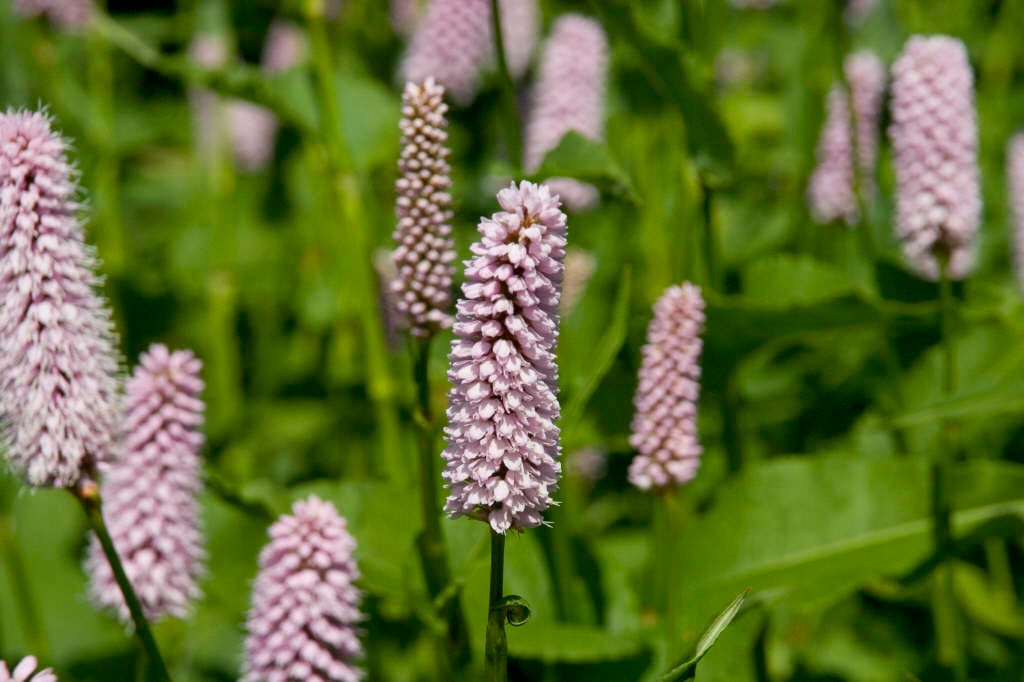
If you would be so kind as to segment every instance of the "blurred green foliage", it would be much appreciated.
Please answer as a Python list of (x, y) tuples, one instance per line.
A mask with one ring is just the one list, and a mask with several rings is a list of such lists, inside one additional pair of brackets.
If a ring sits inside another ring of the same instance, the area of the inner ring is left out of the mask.
[[(884, 0), (861, 26), (846, 25), (840, 0), (789, 0), (768, 11), (737, 11), (722, 0), (544, 0), (545, 25), (564, 11), (584, 11), (603, 20), (612, 47), (606, 145), (569, 135), (541, 170), (587, 178), (604, 190), (600, 208), (570, 217), (570, 243), (594, 254), (598, 266), (580, 304), (563, 320), (560, 347), (567, 468), (554, 525), (508, 540), (505, 589), (530, 601), (531, 621), (508, 632), (513, 680), (652, 680), (692, 653), (703, 629), (738, 593), (753, 589), (742, 611), (699, 664), (698, 680), (939, 680), (929, 602), (932, 558), (927, 463), (949, 442), (939, 424), (950, 419), (959, 462), (954, 470), (955, 591), (972, 680), (1010, 680), (1024, 677), (1024, 614), (1016, 594), (1024, 571), (1024, 303), (1011, 271), (1003, 145), (1024, 117), (1024, 4), (1018, 0)], [(0, 2), (0, 100), (5, 106), (45, 106), (71, 140), (88, 204), (88, 237), (98, 247), (128, 366), (151, 341), (194, 348), (205, 363), (209, 491), (202, 496), (210, 562), (204, 597), (188, 622), (160, 622), (156, 631), (177, 682), (236, 680), (249, 590), (268, 520), (311, 491), (337, 504), (359, 542), (370, 680), (433, 680), (431, 632), (440, 626), (413, 549), (419, 532), (410, 352), (402, 341), (388, 352), (381, 386), (371, 388), (366, 313), (378, 305), (367, 279), (369, 256), (353, 246), (353, 229), (336, 210), (311, 64), (266, 79), (255, 68), (269, 22), (296, 2), (109, 1), (121, 40), (104, 30), (60, 34), (42, 20), (20, 21)], [(913, 32), (948, 32), (966, 41), (976, 73), (985, 213), (977, 275), (956, 287), (956, 392), (942, 391), (937, 289), (907, 272), (892, 235), (892, 173), (883, 148), (879, 195), (856, 230), (812, 224), (803, 201), (828, 88), (847, 49), (869, 47), (889, 62)], [(73, 499), (57, 491), (23, 492), (9, 476), (0, 482), (0, 657), (12, 661), (32, 650), (66, 682), (134, 679), (139, 653), (120, 625), (88, 604), (80, 561), (87, 538)], [(675, 621), (683, 640), (665, 644), (651, 581), (653, 498), (626, 485), (631, 399), (651, 304), (664, 288), (687, 278), (702, 285), (708, 302), (699, 426), (705, 451), (700, 476), (680, 492)], [(386, 2), (344, 0), (341, 15), (328, 26), (341, 131), (358, 181), (359, 224), (371, 250), (391, 243), (400, 90), (394, 76), (403, 45), (388, 23)], [(467, 255), (477, 218), (495, 211), (494, 190), (509, 179), (498, 78), (491, 75), (473, 104), (450, 112), (456, 240), (461, 255)], [(235, 168), (228, 147), (197, 149), (188, 101), (200, 85), (274, 105), (283, 120), (270, 169), (250, 174)], [(485, 528), (465, 520), (443, 526), (478, 656), (483, 653), (487, 569)], [(199, 29), (221, 32), (238, 61), (213, 76), (186, 67), (187, 44)], [(586, 446), (608, 453), (607, 473), (597, 481), (584, 478), (570, 456)], [(446, 338), (432, 344), (431, 397), (444, 403)], [(166, 58), (142, 67), (125, 34)], [(381, 405), (396, 418), (382, 435)]]

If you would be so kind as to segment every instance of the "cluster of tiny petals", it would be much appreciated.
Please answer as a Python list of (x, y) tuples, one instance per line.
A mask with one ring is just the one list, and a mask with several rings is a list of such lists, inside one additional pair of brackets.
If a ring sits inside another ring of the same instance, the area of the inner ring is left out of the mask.
[(978, 136), (973, 77), (966, 49), (960, 40), (946, 36), (911, 36), (892, 67), (891, 124), (889, 129), (897, 181), (897, 232), (908, 260), (921, 275), (934, 279), (940, 275), (939, 256), (948, 257), (948, 273), (957, 280), (964, 277), (973, 269), (976, 235), (980, 224), (981, 202), (977, 154)]
[(452, 384), (447, 415), (444, 479), (450, 490), (445, 509), (453, 517), (466, 515), (485, 519), (498, 534), (541, 525), (561, 473), (558, 420), (557, 373), (554, 352), (558, 328), (558, 310), (566, 242), (566, 218), (547, 186), (525, 182), (500, 190), (497, 199), (502, 210), (479, 224), (481, 239), (470, 248), (473, 256), (466, 264), (463, 296), (458, 303), (448, 377)]
[(57, 26), (64, 29), (78, 29), (84, 27), (90, 20), (92, 16), (92, 4), (87, 0), (14, 0), (13, 6), (16, 12), (23, 17), (34, 17), (44, 14)]
[(635, 408), (630, 443), (638, 451), (629, 468), (629, 481), (640, 489), (660, 489), (684, 484), (695, 477), (702, 449), (698, 440), (696, 419), (700, 385), (700, 356), (702, 348), (701, 334), (704, 322), (704, 304), (699, 287), (686, 283), (667, 289), (654, 306), (654, 315), (647, 332), (647, 343), (643, 348), (639, 382), (634, 401)]
[(431, 78), (421, 84), (409, 83), (405, 87), (401, 122), (402, 148), (399, 163), (400, 176), (396, 183), (396, 213), (398, 219), (394, 235), (398, 247), (392, 252), (398, 275), (392, 286), (399, 308), (413, 335), (426, 336), (451, 326), (451, 292), (455, 255), (450, 222), (452, 218), (447, 140), (446, 106), (443, 100), (444, 89)]
[[(569, 14), (561, 17), (554, 23), (540, 62), (538, 80), (531, 97), (532, 101), (525, 133), (524, 166), (531, 173), (538, 169), (547, 153), (556, 147), (566, 132), (575, 131), (590, 139), (601, 140), (604, 134), (604, 102), (608, 55), (607, 37), (601, 25), (594, 20), (580, 15)], [(582, 210), (595, 204), (600, 196), (594, 187), (568, 178), (558, 178), (547, 181), (553, 193), (558, 194), (564, 205), (573, 210)]]
[(523, 76), (529, 68), (538, 40), (540, 23), (539, 0), (499, 0), (499, 11), (504, 51), (510, 75), (517, 79)]
[(875, 192), (874, 178), (879, 142), (879, 126), (886, 83), (886, 72), (884, 64), (876, 54), (866, 49), (851, 54), (844, 61), (844, 72), (851, 94), (857, 137), (857, 157), (859, 177), (863, 196), (870, 196)]
[(401, 76), (404, 81), (419, 83), (433, 77), (455, 101), (463, 104), (469, 102), (476, 93), (481, 66), (491, 52), (490, 0), (431, 0), (424, 16), (412, 38), (410, 45), (401, 65)]
[(43, 114), (32, 112), (9, 112), (0, 116), (0, 414), (5, 424), (4, 438), (10, 463), (31, 485), (70, 487), (99, 462), (116, 458), (116, 436), (119, 412), (118, 359), (108, 307), (97, 291), (100, 283), (92, 250), (83, 241), (83, 230), (76, 216), (79, 210), (75, 174), (66, 157), (66, 145)]
[(346, 522), (330, 503), (312, 496), (294, 504), (292, 514), (280, 517), (269, 529), (270, 542), (261, 551), (248, 621), (243, 682), (356, 682), (364, 677), (356, 662), (364, 654), (356, 627), (363, 617), (360, 611), (361, 592), (354, 586), (359, 574), (354, 557), (356, 542), (348, 531)]
[(1007, 179), (1013, 230), (1014, 263), (1020, 285), (1024, 290), (1024, 132), (1019, 132), (1011, 137), (1007, 147)]
[(817, 165), (809, 180), (808, 199), (812, 215), (816, 221), (824, 223), (840, 220), (852, 225), (859, 218), (855, 194), (849, 114), (846, 94), (841, 86), (834, 85), (828, 95), (826, 116), (817, 150)]
[[(201, 363), (191, 351), (172, 351), (157, 343), (142, 355), (126, 387), (126, 425), (124, 455), (119, 462), (103, 467), (102, 496), (104, 500), (104, 513), (113, 541), (148, 620), (154, 621), (168, 615), (184, 619), (200, 593), (198, 586), (204, 558), (197, 497), (200, 487), (200, 450), (204, 439), (199, 429), (203, 421), (204, 404), (198, 397), (204, 385), (199, 376)], [(115, 609), (123, 622), (130, 623), (130, 615), (114, 576), (97, 540), (93, 538), (87, 561), (94, 601), (101, 606)]]
[(5, 661), (0, 660), (0, 682), (57, 682), (58, 678), (49, 668), (37, 671), (36, 670), (38, 663), (36, 658), (32, 656), (26, 656), (14, 667), (13, 672), (9, 670)]

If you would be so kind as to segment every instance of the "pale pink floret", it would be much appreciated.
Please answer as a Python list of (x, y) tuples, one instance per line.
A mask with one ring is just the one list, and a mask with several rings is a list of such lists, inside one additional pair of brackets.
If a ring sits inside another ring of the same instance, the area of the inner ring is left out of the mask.
[(399, 163), (400, 176), (396, 183), (396, 212), (398, 220), (393, 236), (397, 243), (393, 256), (398, 275), (392, 286), (399, 309), (413, 335), (424, 337), (451, 326), (451, 292), (455, 255), (450, 221), (452, 217), (447, 139), (446, 105), (443, 100), (444, 89), (431, 78), (421, 84), (409, 83), (405, 87), (401, 122), (402, 148)]
[(450, 382), (444, 478), (450, 491), (445, 508), (452, 517), (467, 515), (487, 520), (496, 533), (539, 526), (561, 475), (557, 373), (554, 350), (558, 332), (558, 310), (566, 242), (566, 218), (548, 187), (523, 181), (500, 191), (497, 198), (502, 211), (480, 221), (478, 228), (482, 238), (471, 247), (473, 258), (466, 262), (463, 296), (458, 303), (448, 377)]
[(685, 484), (696, 476), (702, 451), (697, 432), (697, 406), (700, 389), (700, 356), (702, 348), (701, 335), (704, 323), (704, 304), (699, 287), (685, 283), (668, 288), (654, 306), (654, 315), (647, 331), (647, 342), (643, 348), (639, 382), (634, 401), (635, 409), (630, 444), (638, 451), (629, 469), (629, 482), (641, 489), (660, 489)]
[(808, 189), (808, 200), (812, 216), (816, 221), (824, 223), (841, 220), (852, 226), (857, 220), (858, 211), (854, 188), (853, 166), (849, 114), (846, 94), (841, 86), (834, 85), (828, 95), (826, 117), (817, 149), (817, 165), (810, 178)]
[(491, 53), (490, 0), (431, 0), (425, 14), (413, 37), (400, 69), (402, 81), (420, 83), (433, 76), (454, 101), (464, 104), (472, 99), (478, 87), (480, 70), (483, 63)]
[(58, 678), (49, 668), (33, 673), (36, 669), (38, 664), (36, 658), (32, 656), (27, 656), (11, 671), (9, 671), (5, 662), (0, 659), (0, 682), (57, 682)]
[(23, 17), (34, 17), (45, 13), (49, 20), (59, 27), (65, 29), (78, 29), (84, 27), (92, 17), (92, 7), (89, 0), (14, 0), (13, 6), (16, 12)]
[[(231, 100), (227, 110), (228, 128), (236, 160), (241, 168), (248, 171), (258, 171), (267, 167), (273, 155), (278, 123), (276, 116), (267, 108), (242, 100)], [(264, 47), (261, 65), (262, 72), (269, 75), (286, 71), (296, 65), (302, 57), (305, 46), (304, 35), (299, 27), (287, 20), (276, 19), (271, 25)]]
[(1017, 132), (1011, 139), (1007, 147), (1007, 181), (1012, 221), (1012, 231), (1013, 259), (1019, 283), (1024, 290), (1024, 133)]
[(361, 594), (355, 585), (359, 572), (354, 556), (356, 543), (333, 505), (313, 496), (294, 504), (292, 514), (281, 516), (269, 529), (270, 542), (262, 550), (259, 558), (260, 570), (255, 582), (247, 627), (243, 682), (356, 682), (365, 676), (355, 663), (364, 655), (357, 628), (363, 617), (360, 611)]
[(946, 36), (911, 36), (892, 68), (891, 109), (892, 122), (889, 129), (898, 189), (896, 205), (897, 233), (907, 259), (921, 275), (935, 280), (940, 274), (939, 257), (943, 253), (949, 260), (948, 273), (957, 280), (965, 277), (973, 268), (981, 208), (977, 154), (978, 136), (973, 77), (966, 49), (960, 40)]
[(538, 0), (499, 0), (500, 17), (504, 51), (510, 75), (516, 79), (522, 77), (528, 69), (538, 42), (540, 23), (540, 10)]
[[(204, 385), (199, 376), (201, 362), (188, 350), (169, 351), (163, 344), (154, 344), (143, 354), (126, 386), (126, 426), (124, 456), (118, 463), (103, 467), (102, 496), (104, 500), (104, 516), (127, 575), (139, 597), (147, 620), (154, 621), (168, 615), (180, 618), (187, 617), (191, 605), (200, 595), (198, 582), (203, 570), (204, 555), (197, 495), (201, 487), (199, 453), (204, 440), (200, 430), (205, 407), (199, 396)], [(98, 541), (93, 537), (87, 561), (93, 599), (100, 606), (114, 608), (123, 622), (130, 623), (130, 614)]]
[(844, 13), (844, 18), (850, 23), (856, 24), (862, 21), (875, 10), (878, 4), (878, 0), (848, 0)]
[[(601, 25), (594, 20), (580, 15), (570, 14), (559, 18), (553, 26), (541, 59), (537, 83), (531, 95), (531, 105), (525, 133), (524, 166), (528, 173), (536, 172), (547, 153), (556, 147), (566, 133), (573, 130), (592, 140), (602, 140), (604, 135), (604, 102), (607, 72), (607, 38)], [(569, 209), (580, 210), (593, 206), (600, 196), (593, 186), (567, 178), (554, 178), (545, 182)]]
[(50, 118), (37, 112), (8, 112), (0, 117), (0, 413), (5, 424), (4, 437), (9, 462), (31, 485), (71, 487), (84, 475), (89, 475), (97, 463), (114, 458), (120, 404), (117, 373), (119, 360), (107, 302), (97, 293), (100, 285), (94, 251), (84, 243), (78, 212), (76, 174), (67, 159), (65, 142), (51, 128)]

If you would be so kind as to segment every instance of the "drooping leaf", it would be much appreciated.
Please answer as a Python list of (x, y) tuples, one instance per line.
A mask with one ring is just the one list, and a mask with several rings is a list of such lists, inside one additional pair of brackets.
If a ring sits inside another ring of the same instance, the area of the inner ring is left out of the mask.
[(688, 659), (663, 675), (662, 680), (669, 682), (691, 679), (696, 676), (697, 665), (739, 613), (741, 608), (749, 593), (749, 588), (734, 599), (714, 620), (701, 637), (696, 646), (694, 654)]

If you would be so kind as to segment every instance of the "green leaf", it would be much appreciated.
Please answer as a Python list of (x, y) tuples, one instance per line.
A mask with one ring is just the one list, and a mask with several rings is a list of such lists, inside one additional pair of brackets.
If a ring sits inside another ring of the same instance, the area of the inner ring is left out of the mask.
[(548, 663), (591, 663), (624, 659), (635, 656), (645, 649), (644, 638), (638, 633), (629, 634), (609, 632), (592, 626), (560, 623), (537, 624), (531, 623), (525, 627), (518, 629), (509, 638), (509, 654), (518, 658), (539, 660)]
[(845, 274), (834, 266), (805, 256), (788, 254), (777, 254), (756, 260), (746, 269), (743, 279), (743, 288), (747, 300), (763, 302), (771, 307), (788, 308), (799, 305), (808, 305), (835, 299), (854, 292), (854, 287)]
[[(874, 576), (904, 572), (923, 557), (931, 547), (930, 486), (929, 468), (925, 462), (904, 460), (870, 460), (838, 456), (814, 458), (783, 458), (759, 465), (724, 486), (712, 511), (682, 530), (689, 556), (700, 558), (680, 565), (680, 603), (689, 606), (682, 616), (691, 627), (719, 603), (747, 587), (757, 591), (778, 590), (778, 599), (809, 603), (834, 599)], [(956, 467), (951, 477), (954, 486), (955, 532), (963, 535), (982, 522), (1001, 515), (1024, 512), (1024, 466), (990, 462), (974, 462)]]
[(571, 442), (571, 434), (577, 426), (587, 404), (601, 382), (611, 368), (617, 355), (626, 339), (628, 328), (629, 303), (631, 288), (631, 268), (627, 265), (623, 270), (606, 332), (598, 343), (589, 363), (590, 370), (584, 377), (580, 389), (573, 394), (565, 409), (562, 423), (566, 441)]
[(694, 655), (689, 659), (663, 675), (661, 679), (667, 681), (684, 680), (691, 679), (696, 676), (697, 665), (715, 643), (720, 636), (738, 614), (750, 591), (749, 588), (734, 599), (715, 619), (697, 643)]
[(613, 160), (604, 144), (587, 138), (575, 131), (569, 131), (562, 138), (557, 146), (547, 153), (539, 169), (532, 176), (539, 181), (554, 177), (569, 177), (596, 185), (601, 189), (635, 204), (640, 203), (633, 184), (627, 173)]

